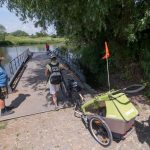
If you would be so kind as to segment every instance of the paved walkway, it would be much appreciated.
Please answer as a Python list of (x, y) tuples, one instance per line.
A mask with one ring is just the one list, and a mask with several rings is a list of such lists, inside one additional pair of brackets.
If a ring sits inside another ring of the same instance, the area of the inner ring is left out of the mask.
[[(3, 122), (0, 122), (0, 150), (101, 150), (105, 149), (112, 150), (150, 150), (150, 106), (146, 104), (144, 100), (140, 101), (143, 97), (140, 95), (136, 97), (132, 97), (135, 101), (137, 97), (136, 103), (140, 113), (140, 116), (136, 118), (135, 126), (135, 130), (126, 140), (118, 142), (113, 141), (112, 145), (110, 147), (106, 148), (103, 147), (96, 142), (85, 127), (82, 122), (79, 118), (74, 117), (72, 108), (62, 109), (58, 111), (53, 111), (29, 116), (11, 120)], [(43, 78), (45, 62), (47, 56), (42, 54), (43, 55), (35, 55), (33, 59), (29, 64), (17, 88), (19, 91), (16, 93), (9, 96), (11, 101), (7, 103), (17, 104), (15, 105), (18, 106), (14, 109), (16, 113), (21, 113), (21, 112), (25, 114), (29, 113), (33, 113), (43, 111), (43, 106), (46, 102), (45, 97), (46, 93), (42, 93), (45, 89), (45, 79)], [(67, 75), (71, 75), (72, 73), (68, 71)], [(22, 81), (22, 85), (20, 84)], [(35, 105), (35, 101), (37, 105)]]
[[(14, 110), (14, 113), (10, 115), (2, 117), (0, 117), (0, 121), (9, 119), (21, 117), (49, 111), (53, 111), (55, 109), (53, 106), (47, 107), (46, 108), (47, 104), (46, 96), (49, 92), (50, 91), (46, 90), (46, 80), (47, 80), (44, 73), (45, 73), (45, 67), (48, 61), (49, 61), (48, 56), (44, 53), (34, 53), (33, 58), (28, 62), (27, 67), (17, 87), (18, 92), (10, 94), (8, 99), (6, 99), (6, 105), (16, 107), (12, 110)], [(69, 70), (64, 70), (63, 73), (64, 79), (67, 84), (67, 78), (73, 78), (78, 81), (81, 86), (83, 87), (82, 83), (79, 81), (78, 77), (73, 74), (74, 73)], [(62, 93), (61, 89), (60, 92), (60, 99), (61, 101), (65, 101), (67, 100)], [(62, 64), (61, 60), (60, 61)]]

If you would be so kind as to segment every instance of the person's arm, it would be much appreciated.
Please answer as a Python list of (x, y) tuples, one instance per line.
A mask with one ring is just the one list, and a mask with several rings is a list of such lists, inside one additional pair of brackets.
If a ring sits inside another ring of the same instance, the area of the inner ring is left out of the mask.
[(46, 66), (45, 72), (45, 76), (48, 77), (50, 75), (51, 69), (48, 63)]
[(64, 64), (60, 64), (59, 66), (61, 70), (69, 70), (68, 67)]
[(45, 71), (45, 76), (48, 77), (48, 68), (46, 68)]

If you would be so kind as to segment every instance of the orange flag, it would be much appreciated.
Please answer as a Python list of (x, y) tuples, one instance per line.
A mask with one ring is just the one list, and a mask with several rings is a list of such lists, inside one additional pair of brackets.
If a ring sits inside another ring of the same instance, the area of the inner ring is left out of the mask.
[(102, 58), (102, 59), (106, 59), (110, 57), (110, 55), (107, 43), (105, 40), (105, 54)]

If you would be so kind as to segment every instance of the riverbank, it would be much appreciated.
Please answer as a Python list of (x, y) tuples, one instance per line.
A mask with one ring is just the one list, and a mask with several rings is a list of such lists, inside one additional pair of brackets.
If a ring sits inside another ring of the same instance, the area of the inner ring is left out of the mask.
[(52, 44), (61, 43), (65, 42), (65, 38), (60, 38), (44, 37), (25, 37), (23, 36), (19, 37), (8, 35), (7, 37), (6, 35), (5, 41), (0, 41), (0, 46), (7, 46), (20, 45), (24, 45), (39, 44), (43, 44), (47, 43)]

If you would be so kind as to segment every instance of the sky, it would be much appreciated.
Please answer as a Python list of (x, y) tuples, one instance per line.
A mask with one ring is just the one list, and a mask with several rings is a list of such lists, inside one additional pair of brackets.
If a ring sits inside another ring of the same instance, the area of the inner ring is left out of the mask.
[[(11, 32), (18, 30), (22, 30), (26, 32), (31, 35), (31, 34), (35, 34), (36, 32), (40, 32), (41, 30), (41, 28), (35, 28), (33, 22), (30, 21), (27, 23), (26, 24), (19, 20), (19, 17), (16, 16), (15, 13), (10, 12), (6, 7), (0, 7), (0, 24), (4, 26), (6, 28), (6, 32), (10, 33)], [(48, 30), (48, 33), (51, 34), (56, 34), (56, 33), (55, 29), (53, 25), (51, 25)]]

